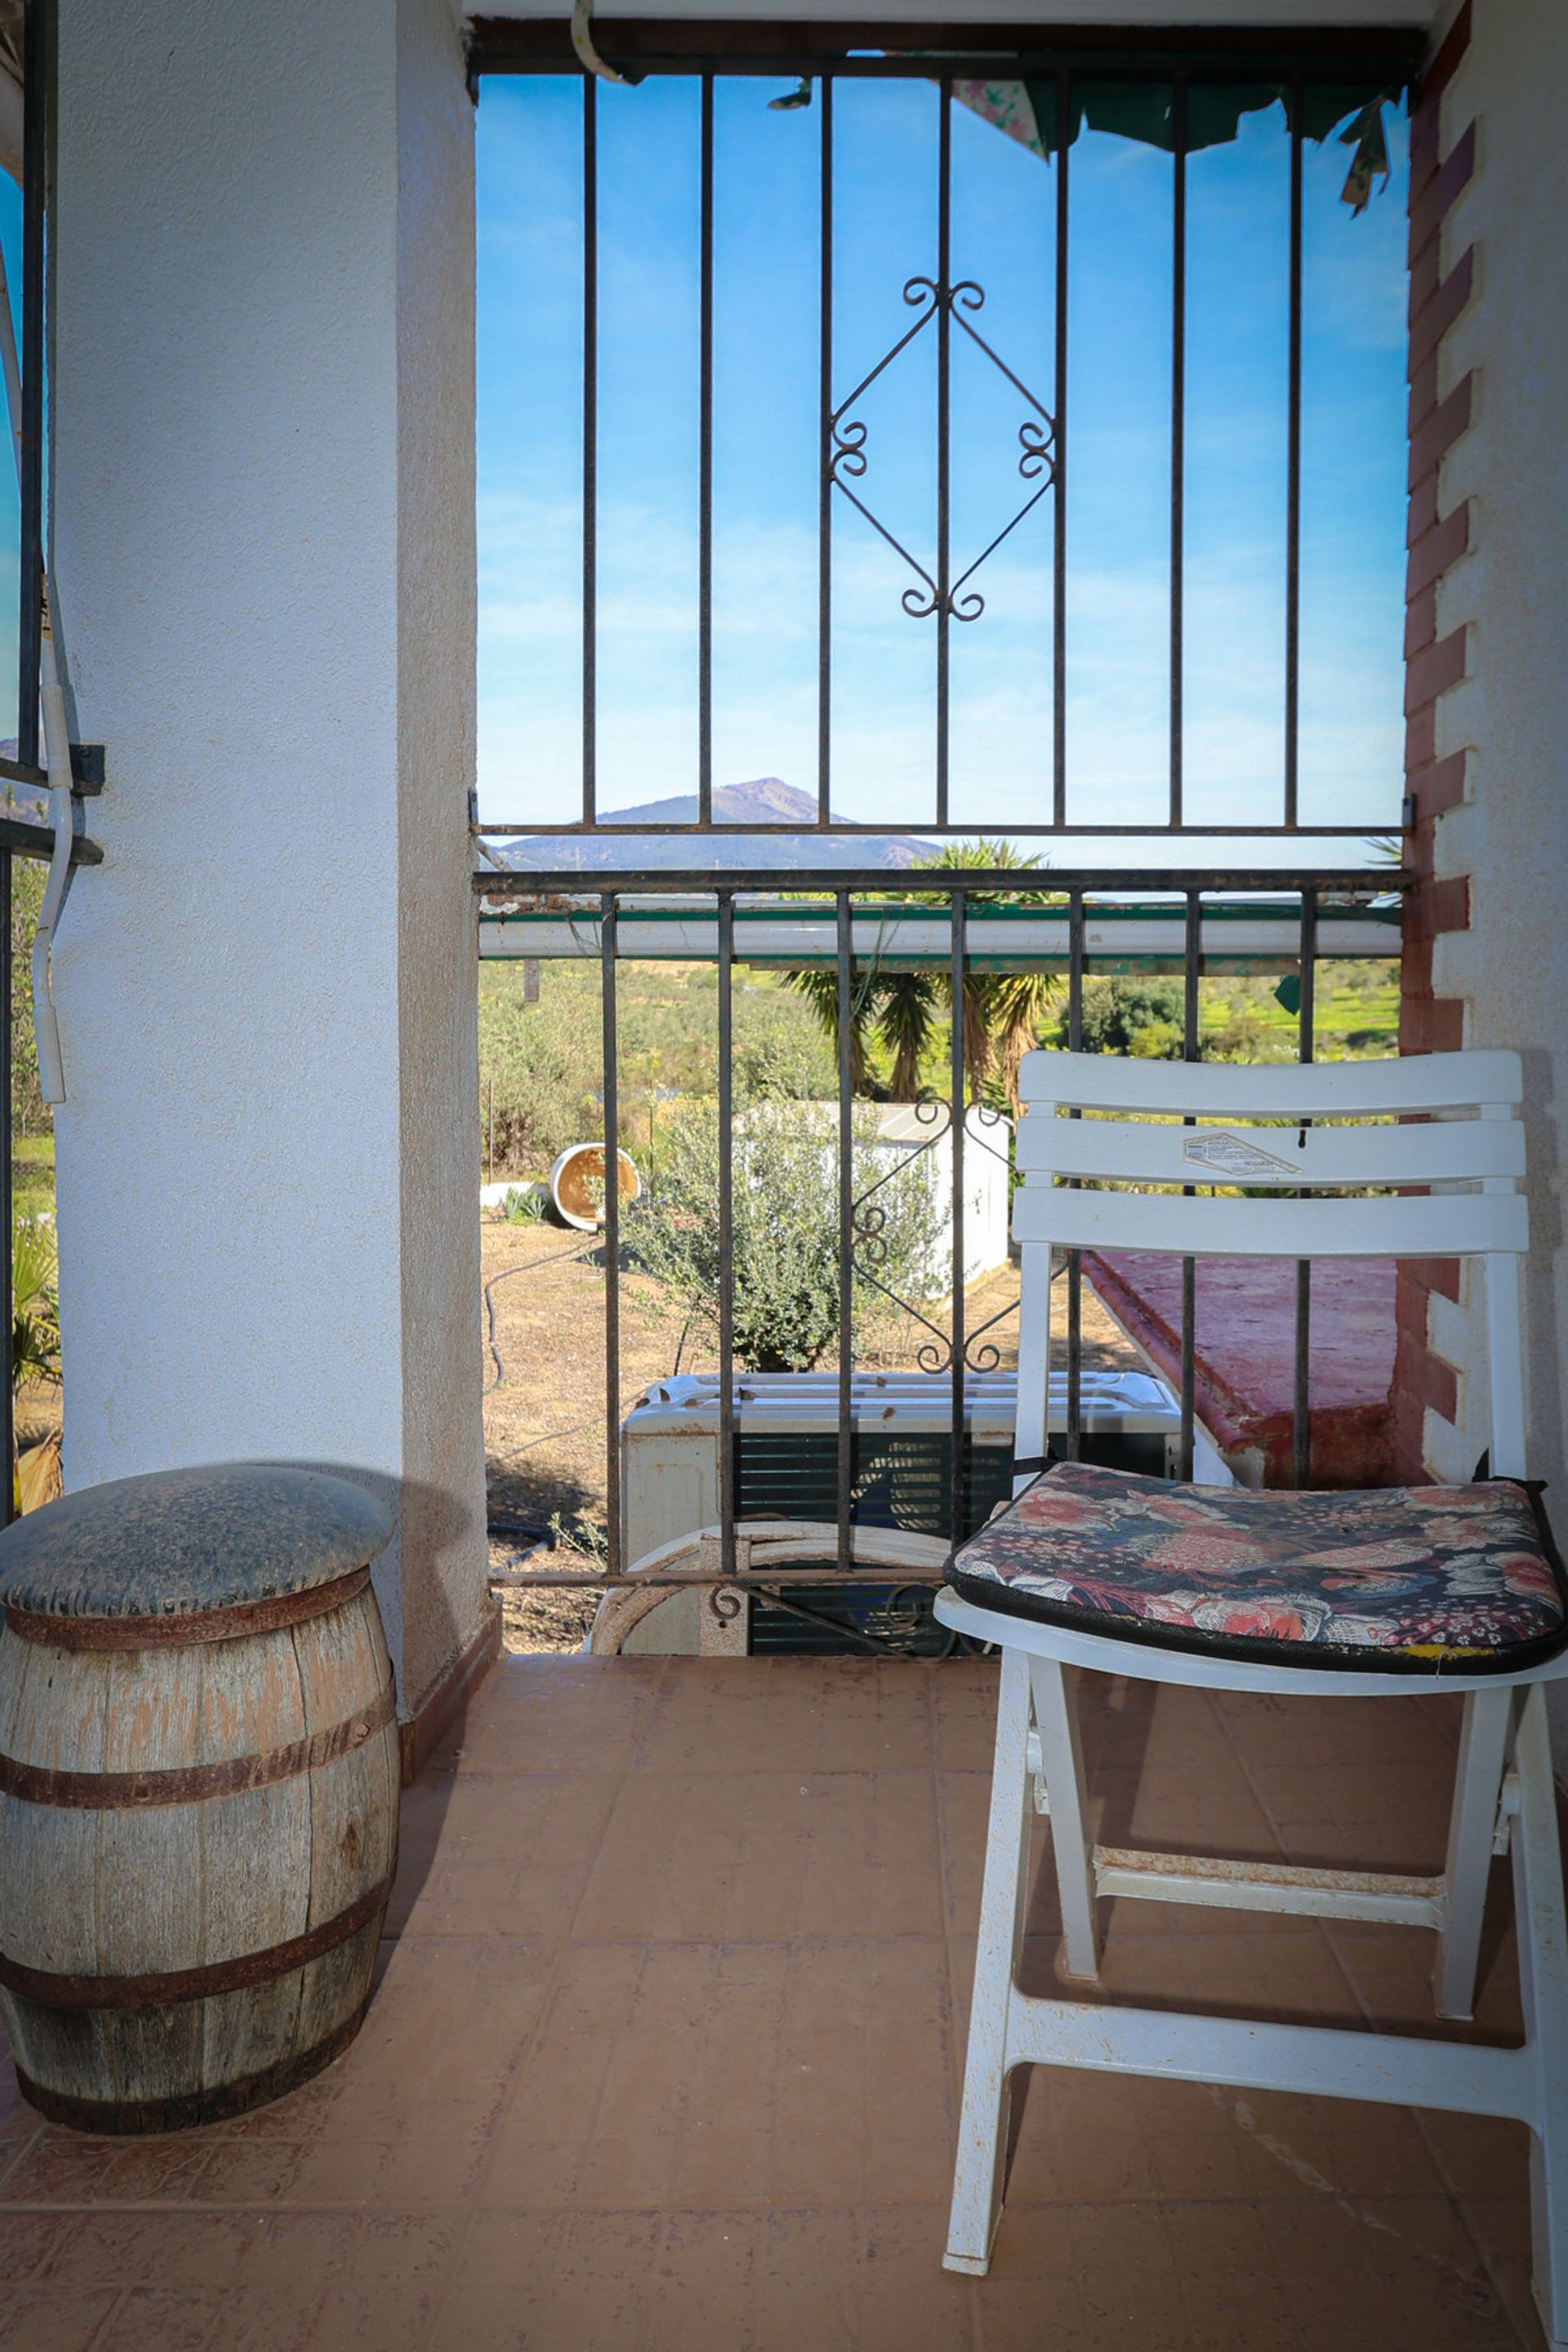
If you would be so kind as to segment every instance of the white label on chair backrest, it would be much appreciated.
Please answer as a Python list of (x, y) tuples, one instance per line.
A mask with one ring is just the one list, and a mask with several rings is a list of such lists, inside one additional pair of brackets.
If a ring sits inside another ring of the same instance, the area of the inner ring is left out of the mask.
[(1183, 1156), (1185, 1160), (1236, 1178), (1279, 1181), (1284, 1179), (1299, 1180), (1300, 1171), (1288, 1161), (1264, 1151), (1246, 1136), (1229, 1131), (1211, 1129), (1199, 1131), (1183, 1141)]

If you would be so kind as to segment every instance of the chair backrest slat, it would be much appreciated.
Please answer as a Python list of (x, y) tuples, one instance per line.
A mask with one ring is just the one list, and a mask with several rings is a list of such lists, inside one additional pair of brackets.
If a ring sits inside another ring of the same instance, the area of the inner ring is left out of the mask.
[(1016, 1160), (1020, 1173), (1181, 1185), (1295, 1188), (1404, 1185), (1520, 1178), (1524, 1172), (1524, 1131), (1516, 1120), (1451, 1119), (1374, 1126), (1235, 1129), (1211, 1125), (1160, 1124), (1100, 1118), (1068, 1119), (1037, 1103), (1018, 1123)]
[(1528, 1243), (1527, 1205), (1520, 1195), (1482, 1194), (1259, 1200), (1069, 1190), (1037, 1181), (1026, 1183), (1014, 1197), (1013, 1234), (1021, 1244), (1167, 1253), (1196, 1257), (1216, 1255), (1284, 1258), (1382, 1257), (1447, 1257), (1523, 1252)]
[(1520, 1103), (1523, 1092), (1519, 1055), (1503, 1049), (1408, 1056), (1392, 1060), (1258, 1066), (1142, 1060), (1099, 1055), (1037, 1052), (1023, 1057), (1019, 1074), (1020, 1098), (1026, 1104), (1056, 1104), (1181, 1117), (1319, 1118), (1407, 1116)]
[(1362, 1063), (1258, 1066), (1161, 1062), (1108, 1055), (1034, 1052), (1021, 1062), (1013, 1232), (1024, 1253), (1018, 1399), (1019, 1446), (1026, 1455), (1040, 1451), (1049, 1344), (1052, 1248), (1283, 1260), (1415, 1258), (1484, 1260), (1493, 1472), (1519, 1475), (1523, 1468), (1522, 1262), (1529, 1244), (1520, 1056), (1510, 1051), (1488, 1050)]

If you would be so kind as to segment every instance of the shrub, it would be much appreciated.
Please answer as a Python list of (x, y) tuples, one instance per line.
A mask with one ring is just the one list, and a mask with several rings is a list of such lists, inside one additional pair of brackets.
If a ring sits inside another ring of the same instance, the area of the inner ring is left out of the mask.
[[(1183, 990), (1177, 981), (1163, 978), (1119, 977), (1087, 981), (1083, 992), (1081, 1031), (1082, 1049), (1087, 1052), (1125, 1054), (1150, 1058), (1181, 1058), (1184, 1013)], [(1067, 1024), (1065, 1014), (1058, 1031), (1058, 1044), (1067, 1045)]]
[[(837, 1130), (820, 1106), (765, 1098), (749, 1105), (735, 1122), (732, 1198), (733, 1328), (736, 1362), (746, 1370), (774, 1370), (810, 1369), (837, 1346), (839, 1326)], [(627, 1211), (625, 1234), (639, 1266), (666, 1287), (672, 1308), (715, 1336), (719, 1318), (719, 1124), (714, 1102), (681, 1105), (662, 1127), (644, 1196)], [(856, 1313), (868, 1319), (898, 1312), (882, 1293), (915, 1299), (931, 1290), (934, 1160), (900, 1166), (875, 1150), (875, 1113), (862, 1108), (854, 1119), (853, 1170), (860, 1227), (858, 1255), (869, 1273), (856, 1283)]]

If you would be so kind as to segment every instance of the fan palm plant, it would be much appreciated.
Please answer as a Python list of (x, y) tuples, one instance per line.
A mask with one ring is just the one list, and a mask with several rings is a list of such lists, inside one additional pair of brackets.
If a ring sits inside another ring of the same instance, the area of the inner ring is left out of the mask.
[[(920, 1069), (951, 1016), (951, 982), (947, 973), (930, 970), (889, 970), (861, 964), (855, 971), (851, 1006), (850, 1055), (852, 1085), (857, 1093), (872, 1091), (872, 1044), (888, 1058), (888, 1078), (877, 1090), (895, 1101), (913, 1101), (921, 1092)], [(964, 1062), (974, 1095), (997, 1092), (1016, 1113), (1018, 1066), (1062, 993), (1060, 976), (1041, 972), (968, 973), (964, 977), (963, 1013)], [(1025, 873), (1038, 863), (1005, 840), (973, 843), (949, 844), (923, 864), (928, 870), (1004, 869)], [(802, 969), (788, 973), (786, 982), (807, 999), (835, 1045), (838, 1029), (838, 985), (835, 971)], [(1060, 893), (1024, 887), (1005, 894), (1005, 903), (1043, 906), (1061, 903)], [(946, 905), (946, 895), (912, 889), (893, 895), (907, 903)], [(967, 903), (974, 908), (1004, 903), (1000, 892), (971, 892)]]

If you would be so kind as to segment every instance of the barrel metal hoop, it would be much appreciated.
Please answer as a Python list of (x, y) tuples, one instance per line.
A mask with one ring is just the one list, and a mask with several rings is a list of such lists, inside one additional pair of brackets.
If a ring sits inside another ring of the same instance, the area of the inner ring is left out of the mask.
[(164, 1646), (188, 1646), (270, 1632), (299, 1624), (339, 1608), (366, 1588), (371, 1577), (367, 1565), (325, 1584), (298, 1592), (203, 1612), (120, 1618), (73, 1616), (27, 1612), (7, 1605), (5, 1612), (6, 1631), (28, 1641), (68, 1651), (134, 1651)]
[(47, 2119), (92, 2134), (128, 2135), (172, 2132), (218, 2123), (283, 2096), (317, 2075), (346, 2051), (361, 2029), (369, 2002), (368, 1992), (347, 2019), (313, 2048), (237, 2080), (166, 2099), (98, 2100), (62, 2092), (37, 2082), (17, 2063), (16, 2070), (20, 2089), (30, 2105)]
[(178, 1768), (148, 1771), (91, 1772), (63, 1770), (26, 1764), (0, 1753), (0, 1793), (34, 1804), (64, 1809), (125, 1811), (210, 1801), (251, 1791), (316, 1770), (358, 1749), (393, 1720), (395, 1705), (395, 1686), (389, 1679), (370, 1707), (310, 1737), (265, 1752)]
[(305, 1933), (258, 1951), (195, 1968), (136, 1976), (75, 1975), (31, 1969), (0, 1953), (0, 1986), (18, 1997), (43, 2007), (88, 2011), (125, 2011), (173, 2007), (268, 1983), (324, 1956), (375, 1918), (389, 1898), (396, 1865), (386, 1876), (339, 1914)]

